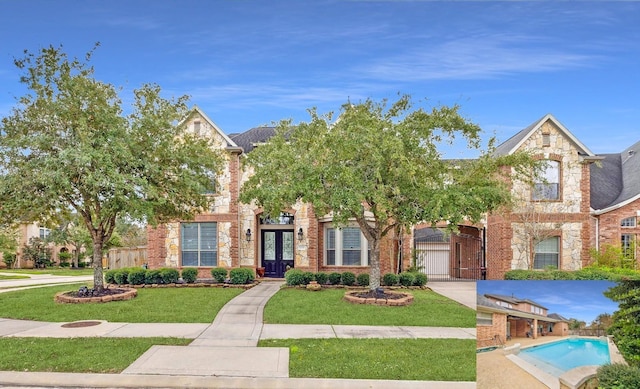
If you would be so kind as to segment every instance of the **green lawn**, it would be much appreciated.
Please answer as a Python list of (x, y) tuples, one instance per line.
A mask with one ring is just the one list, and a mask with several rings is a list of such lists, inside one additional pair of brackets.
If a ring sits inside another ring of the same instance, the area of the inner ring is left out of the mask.
[(5, 275), (0, 275), (0, 280), (8, 280), (23, 279), (27, 279), (31, 278), (29, 276), (19, 275), (9, 275), (11, 276)]
[(64, 276), (84, 276), (93, 274), (93, 268), (86, 268), (74, 269), (68, 268), (50, 267), (52, 268), (38, 269), (0, 269), (0, 272), (6, 273), (27, 274), (35, 274), (37, 275), (46, 274)]
[(153, 345), (187, 345), (193, 340), (176, 338), (63, 338), (0, 338), (0, 371), (54, 372), (120, 373), (137, 359)]
[(203, 323), (212, 322), (219, 310), (231, 299), (245, 290), (239, 288), (144, 288), (138, 290), (138, 296), (131, 300), (106, 303), (84, 304), (59, 304), (54, 302), (55, 292), (76, 290), (84, 284), (76, 284), (29, 289), (0, 294), (0, 317), (7, 318), (57, 322), (66, 322), (82, 320), (106, 320), (111, 322), (152, 323)]
[(289, 373), (291, 377), (408, 380), (451, 381), (476, 381), (476, 369), (475, 340), (447, 339), (285, 339), (283, 340), (261, 340), (259, 346), (265, 347), (288, 347), (290, 351)]
[(402, 307), (394, 307), (351, 304), (342, 299), (345, 293), (345, 289), (327, 289), (317, 292), (313, 292), (302, 289), (286, 288), (281, 290), (269, 300), (264, 311), (264, 322), (272, 324), (321, 324), (344, 325), (383, 325), (406, 326), (430, 326), (475, 328), (476, 324), (475, 311), (456, 302), (429, 290), (413, 290), (409, 291), (414, 295), (414, 301), (411, 305)]

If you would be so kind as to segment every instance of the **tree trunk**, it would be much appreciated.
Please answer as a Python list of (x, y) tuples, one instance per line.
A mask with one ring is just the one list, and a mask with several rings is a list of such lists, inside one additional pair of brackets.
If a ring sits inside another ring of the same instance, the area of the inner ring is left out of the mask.
[(369, 267), (370, 265), (370, 277), (369, 290), (373, 291), (380, 287), (381, 283), (380, 258), (380, 239), (375, 239), (370, 243), (372, 244)]
[(94, 289), (101, 292), (104, 288), (104, 283), (102, 261), (102, 249), (103, 245), (101, 241), (93, 241), (93, 248), (94, 250), (93, 255), (92, 264), (94, 276)]

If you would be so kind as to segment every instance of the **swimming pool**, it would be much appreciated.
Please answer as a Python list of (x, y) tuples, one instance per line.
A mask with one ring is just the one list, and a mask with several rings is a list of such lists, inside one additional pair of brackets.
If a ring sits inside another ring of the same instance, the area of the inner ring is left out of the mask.
[(558, 377), (567, 371), (580, 366), (591, 365), (601, 365), (610, 363), (610, 357), (608, 344), (607, 340), (580, 338), (573, 338), (522, 349), (518, 356), (524, 360), (534, 365), (544, 371), (554, 376)]

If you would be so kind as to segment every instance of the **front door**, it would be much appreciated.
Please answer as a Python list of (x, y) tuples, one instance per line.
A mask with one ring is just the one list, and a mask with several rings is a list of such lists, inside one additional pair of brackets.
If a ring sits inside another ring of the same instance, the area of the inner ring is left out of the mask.
[(261, 243), (262, 265), (265, 269), (265, 277), (279, 278), (283, 278), (288, 265), (292, 269), (294, 265), (294, 232), (291, 230), (261, 230)]

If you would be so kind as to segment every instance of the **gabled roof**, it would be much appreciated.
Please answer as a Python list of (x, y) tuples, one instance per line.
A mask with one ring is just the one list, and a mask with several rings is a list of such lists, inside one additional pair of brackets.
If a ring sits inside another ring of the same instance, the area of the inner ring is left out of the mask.
[[(558, 314), (554, 314), (546, 316), (518, 310), (513, 308), (508, 308), (498, 305), (486, 296), (501, 296), (503, 295), (495, 295), (487, 294), (483, 295), (477, 294), (477, 311), (500, 313), (513, 317), (528, 319), (536, 319), (548, 322), (569, 321)], [(514, 300), (532, 302), (529, 299), (516, 299)], [(510, 297), (508, 296), (502, 296), (505, 297)]]
[(494, 154), (499, 156), (504, 155), (509, 155), (517, 151), (527, 139), (545, 123), (548, 121), (552, 121), (554, 125), (558, 127), (561, 132), (572, 142), (577, 149), (579, 154), (592, 157), (596, 156), (550, 113), (541, 118), (496, 147)]
[(515, 304), (526, 303), (545, 309), (547, 309), (547, 308), (536, 302), (532, 300), (528, 299), (524, 299), (513, 296), (502, 295), (498, 294), (485, 294), (486, 297), (495, 299)]
[(222, 131), (218, 125), (214, 122), (196, 105), (192, 109), (190, 113), (180, 124), (184, 123), (191, 118), (194, 113), (199, 114), (204, 120), (208, 122), (210, 126), (216, 130), (219, 135), (223, 138), (229, 147), (238, 147), (238, 145), (228, 136)]
[(551, 313), (553, 314), (549, 314), (547, 317), (553, 318), (558, 320), (563, 321), (569, 322), (570, 320), (566, 318), (561, 315), (556, 313)]
[(275, 127), (255, 127), (243, 133), (233, 135), (231, 139), (240, 147), (247, 153), (253, 150), (258, 144), (262, 143), (266, 143), (269, 139), (275, 135)]
[(598, 164), (590, 165), (591, 187), (591, 207), (595, 212), (595, 214), (602, 214), (623, 206), (639, 198), (640, 198), (640, 141), (618, 154), (607, 154), (603, 155), (604, 159)]

